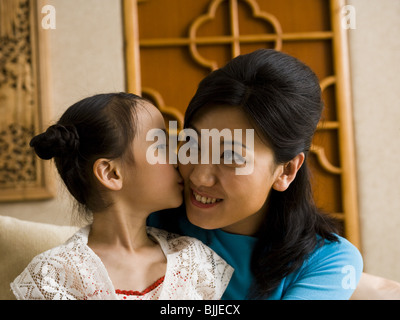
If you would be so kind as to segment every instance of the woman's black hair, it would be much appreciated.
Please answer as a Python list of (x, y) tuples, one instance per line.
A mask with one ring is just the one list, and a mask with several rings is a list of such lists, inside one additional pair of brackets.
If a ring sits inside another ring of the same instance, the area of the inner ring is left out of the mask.
[[(211, 73), (202, 80), (185, 113), (185, 127), (190, 127), (196, 116), (205, 107), (220, 106), (239, 106), (254, 126), (257, 133), (273, 151), (276, 164), (282, 164), (288, 162), (301, 152), (307, 156), (318, 123), (321, 117), (323, 106), (321, 91), (318, 79), (312, 70), (298, 59), (278, 51), (267, 49), (261, 49), (252, 53), (236, 57), (224, 67)], [(335, 223), (317, 208), (314, 202), (307, 164), (303, 163), (295, 179), (286, 191), (280, 192), (272, 189), (267, 200), (268, 206), (266, 217), (257, 234), (258, 240), (252, 255), (251, 268), (255, 278), (254, 290), (250, 294), (252, 298), (265, 298), (273, 292), (285, 276), (299, 268), (316, 246), (326, 240), (337, 241)]]
[[(96, 185), (93, 172), (93, 164), (98, 158), (115, 159), (121, 157), (129, 150), (135, 134), (136, 108), (137, 104), (142, 98), (134, 94), (122, 93), (110, 93), (108, 94), (100, 94), (81, 100), (67, 109), (56, 124), (51, 126), (44, 132), (34, 137), (30, 143), (39, 157), (46, 160), (54, 158), (57, 170), (68, 190), (86, 212), (91, 211), (102, 210), (108, 205), (101, 195), (101, 191)], [(127, 157), (128, 160), (134, 160)]]

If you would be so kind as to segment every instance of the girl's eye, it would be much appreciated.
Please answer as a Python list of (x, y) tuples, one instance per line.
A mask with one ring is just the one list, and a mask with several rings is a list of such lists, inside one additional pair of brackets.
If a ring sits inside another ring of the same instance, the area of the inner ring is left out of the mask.
[(246, 163), (245, 158), (240, 155), (237, 153), (231, 150), (226, 150), (228, 151), (224, 151), (221, 156), (221, 160), (223, 157), (224, 161), (223, 164), (231, 164), (242, 165)]

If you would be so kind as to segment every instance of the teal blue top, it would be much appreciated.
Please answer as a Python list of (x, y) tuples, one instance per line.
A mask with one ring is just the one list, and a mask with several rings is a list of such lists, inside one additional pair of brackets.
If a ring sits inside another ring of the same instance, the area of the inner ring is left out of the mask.
[[(331, 242), (325, 241), (323, 245), (316, 247), (298, 270), (283, 278), (280, 284), (267, 299), (272, 300), (345, 300), (349, 299), (357, 285), (361, 275), (363, 267), (362, 257), (356, 247), (342, 237), (338, 236), (340, 242)], [(206, 230), (191, 224), (185, 216), (176, 216), (166, 212), (152, 213), (148, 220), (148, 224), (155, 227), (199, 239), (211, 248), (235, 269), (230, 282), (222, 298), (232, 300), (244, 300), (248, 298), (248, 294), (254, 279), (250, 266), (252, 252), (257, 240), (255, 237), (227, 233), (219, 229), (211, 230)]]

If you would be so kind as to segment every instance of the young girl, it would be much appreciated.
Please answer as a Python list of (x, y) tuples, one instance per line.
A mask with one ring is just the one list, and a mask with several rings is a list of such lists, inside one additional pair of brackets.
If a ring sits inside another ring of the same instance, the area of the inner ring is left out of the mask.
[(158, 109), (145, 100), (133, 94), (116, 93), (97, 95), (83, 100), (70, 107), (56, 124), (32, 139), (31, 145), (41, 159), (54, 159), (58, 171), (67, 188), (92, 222), (80, 230), (64, 244), (37, 256), (13, 282), (11, 287), (17, 299), (220, 299), (234, 270), (213, 251), (194, 238), (184, 237), (146, 226), (146, 219), (150, 213), (162, 209), (178, 207), (182, 202), (182, 180), (176, 168), (170, 164), (149, 164), (146, 159), (147, 150), (157, 153), (167, 151), (166, 145), (146, 141), (147, 132), (152, 129), (165, 129), (164, 119)]

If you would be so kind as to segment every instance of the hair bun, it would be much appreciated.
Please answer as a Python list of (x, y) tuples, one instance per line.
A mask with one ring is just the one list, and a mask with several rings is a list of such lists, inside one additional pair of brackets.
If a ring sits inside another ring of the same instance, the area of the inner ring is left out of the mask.
[(79, 147), (79, 136), (75, 126), (71, 125), (63, 125), (57, 124), (49, 127), (45, 132), (38, 135), (33, 138), (30, 143), (30, 146), (33, 147), (37, 155), (41, 158), (47, 160), (51, 159), (54, 157), (69, 157), (75, 154)]

